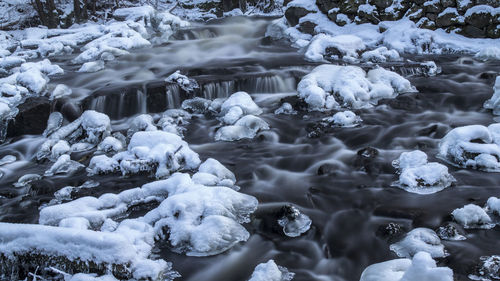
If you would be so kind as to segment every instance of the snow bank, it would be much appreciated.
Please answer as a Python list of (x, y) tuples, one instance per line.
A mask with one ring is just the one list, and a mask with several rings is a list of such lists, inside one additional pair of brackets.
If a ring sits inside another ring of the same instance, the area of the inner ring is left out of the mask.
[(295, 274), (289, 271), (284, 267), (278, 266), (273, 260), (269, 260), (268, 262), (257, 265), (249, 281), (288, 281), (292, 280)]
[(500, 146), (500, 124), (492, 124), (487, 127), (479, 125), (471, 125), (456, 128), (452, 130), (440, 141), (438, 157), (456, 166), (464, 168), (470, 168), (482, 170), (489, 172), (496, 172), (500, 171)]
[(298, 96), (305, 100), (311, 110), (327, 110), (344, 107), (361, 108), (370, 106), (383, 98), (393, 98), (400, 93), (415, 91), (408, 80), (395, 73), (382, 68), (372, 69), (367, 73), (359, 67), (353, 66), (323, 65), (314, 68), (312, 72), (302, 78), (298, 85)]
[(448, 168), (441, 164), (434, 162), (428, 163), (426, 154), (420, 150), (416, 150), (411, 152), (403, 152), (398, 159), (393, 161), (393, 166), (398, 169), (399, 177), (399, 181), (395, 182), (394, 185), (400, 187), (409, 192), (421, 194), (431, 194), (442, 190), (450, 186), (455, 180), (448, 172)]
[(390, 249), (396, 253), (400, 257), (404, 257), (409, 258), (422, 251), (428, 253), (431, 257), (435, 258), (439, 258), (447, 256), (444, 247), (441, 243), (441, 241), (437, 234), (432, 230), (427, 228), (416, 228), (406, 234), (404, 238), (400, 241), (396, 243), (390, 245)]
[(422, 280), (429, 281), (453, 281), (453, 271), (447, 267), (437, 267), (436, 263), (428, 253), (424, 252), (419, 252), (414, 255), (413, 259), (397, 259), (371, 265), (364, 270), (359, 281), (418, 281)]

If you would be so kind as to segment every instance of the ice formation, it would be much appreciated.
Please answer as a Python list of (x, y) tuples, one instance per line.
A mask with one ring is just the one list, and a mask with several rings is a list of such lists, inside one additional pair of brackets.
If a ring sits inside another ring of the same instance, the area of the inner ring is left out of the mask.
[(475, 273), (468, 276), (471, 280), (487, 281), (492, 280), (496, 280), (500, 279), (500, 256), (496, 255), (490, 256), (484, 256), (480, 257), (481, 263), (477, 268)]
[(295, 274), (288, 271), (285, 267), (279, 266), (273, 260), (269, 260), (268, 262), (257, 265), (249, 281), (288, 281), (292, 280)]
[(236, 141), (242, 139), (252, 139), (261, 131), (269, 129), (269, 125), (265, 121), (255, 115), (259, 115), (263, 112), (259, 107), (246, 92), (236, 92), (221, 103), (220, 107), (213, 103), (217, 102), (215, 101), (209, 106), (219, 112), (220, 119), (224, 126), (218, 129), (215, 135), (215, 140), (220, 141)]
[(458, 127), (452, 130), (440, 141), (438, 157), (449, 162), (454, 165), (464, 168), (470, 168), (482, 170), (490, 172), (496, 172), (500, 171), (500, 124), (492, 124), (487, 127), (480, 125), (473, 125)]
[(400, 187), (409, 192), (421, 194), (431, 194), (442, 190), (450, 186), (455, 180), (448, 172), (448, 168), (441, 164), (434, 162), (428, 163), (426, 154), (419, 150), (408, 152), (403, 152), (398, 159), (393, 161), (393, 166), (398, 169), (399, 177), (399, 181), (395, 182), (394, 185)]
[(480, 228), (481, 229), (489, 229), (495, 226), (490, 217), (483, 208), (474, 204), (468, 204), (461, 208), (455, 209), (451, 214), (455, 220), (465, 228), (468, 229)]
[(282, 227), (284, 234), (289, 237), (297, 237), (308, 231), (310, 229), (312, 222), (310, 218), (306, 214), (301, 213), (299, 209), (291, 205), (286, 205), (281, 210), (283, 214), (278, 220), (278, 224)]
[(423, 251), (428, 253), (434, 258), (439, 258), (444, 257), (447, 255), (439, 237), (433, 230), (426, 228), (416, 228), (406, 234), (404, 238), (400, 241), (396, 243), (390, 245), (390, 249), (396, 253), (400, 257), (404, 257), (408, 258), (412, 257), (419, 252)]
[(428, 253), (424, 252), (419, 252), (414, 255), (413, 259), (396, 259), (371, 265), (364, 270), (359, 281), (419, 281), (423, 280), (428, 281), (453, 281), (453, 271), (447, 267), (437, 267), (436, 263)]
[(302, 78), (298, 85), (298, 96), (305, 100), (311, 110), (328, 110), (346, 107), (359, 108), (368, 107), (377, 102), (377, 100), (384, 98), (395, 98), (399, 93), (415, 91), (408, 80), (393, 72), (380, 68), (369, 70), (367, 74), (361, 67), (351, 66), (325, 65), (320, 65), (307, 75)]
[(178, 70), (172, 74), (165, 79), (166, 82), (171, 83), (177, 84), (180, 87), (187, 92), (191, 92), (195, 89), (199, 88), (199, 86), (195, 79), (190, 79), (190, 78), (180, 73), (180, 70)]
[(297, 111), (293, 109), (293, 107), (290, 103), (284, 102), (279, 108), (275, 110), (274, 114), (294, 115), (297, 114)]
[(500, 47), (487, 47), (482, 49), (477, 53), (476, 53), (474, 57), (478, 59), (483, 61), (494, 60), (500, 60)]
[(442, 240), (457, 241), (466, 240), (466, 237), (460, 233), (457, 227), (454, 223), (447, 223), (446, 225), (439, 227), (437, 231), (436, 231), (438, 235)]
[(493, 94), (491, 98), (484, 103), (484, 107), (492, 110), (494, 115), (500, 115), (500, 76), (497, 76), (496, 79), (493, 89)]

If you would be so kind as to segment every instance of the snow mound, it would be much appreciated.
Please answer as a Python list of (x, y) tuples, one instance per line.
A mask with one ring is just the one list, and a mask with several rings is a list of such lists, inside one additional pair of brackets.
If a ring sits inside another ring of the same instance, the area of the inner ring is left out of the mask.
[(320, 65), (314, 69), (311, 73), (303, 77), (298, 86), (298, 96), (303, 99), (309, 106), (310, 110), (329, 110), (344, 107), (360, 108), (369, 107), (376, 103), (379, 99), (396, 97), (399, 93), (416, 91), (410, 82), (396, 73), (380, 68), (372, 69), (367, 73), (359, 67), (354, 66)]
[(450, 186), (456, 180), (448, 172), (448, 168), (441, 164), (434, 162), (428, 163), (426, 154), (420, 150), (416, 150), (411, 152), (403, 152), (398, 159), (393, 161), (393, 165), (398, 171), (399, 175), (399, 180), (393, 184), (409, 192), (420, 194), (431, 194), (442, 190)]
[(330, 58), (337, 59), (355, 60), (359, 57), (358, 53), (366, 49), (366, 47), (361, 38), (353, 35), (344, 35), (332, 36), (325, 34), (318, 34), (312, 38), (311, 42), (307, 48), (305, 55), (306, 59), (315, 62), (322, 62), (325, 55), (330, 55)]
[(465, 228), (468, 229), (473, 229), (477, 228), (482, 229), (489, 229), (495, 226), (492, 222), (492, 220), (485, 210), (479, 206), (472, 204), (468, 204), (461, 208), (455, 209), (451, 214), (455, 220)]
[(288, 281), (292, 280), (295, 274), (289, 271), (284, 267), (278, 266), (273, 260), (269, 260), (268, 262), (257, 265), (249, 281)]
[(493, 94), (491, 98), (484, 103), (484, 108), (491, 109), (492, 109), (494, 115), (500, 115), (500, 76), (497, 76), (496, 79), (495, 84), (493, 88)]
[(487, 127), (480, 125), (472, 125), (455, 128), (448, 133), (439, 143), (439, 152), (438, 157), (456, 166), (463, 168), (471, 168), (491, 172), (496, 172), (500, 171), (500, 146), (500, 124), (492, 124)]
[[(111, 123), (108, 115), (91, 110), (87, 110), (78, 119), (66, 125), (61, 127), (62, 123), (62, 115), (59, 113), (54, 113), (49, 116), (47, 128), (44, 134), (48, 139), (42, 144), (37, 154), (38, 160), (48, 158), (54, 161), (55, 156), (59, 156), (66, 153), (88, 150), (94, 148), (104, 139), (111, 134)], [(70, 147), (69, 151), (66, 147), (65, 143)]]
[(419, 281), (423, 280), (428, 281), (453, 281), (453, 271), (447, 267), (437, 267), (436, 263), (431, 256), (431, 255), (425, 252), (419, 252), (414, 255), (413, 259), (396, 259), (371, 265), (364, 270), (359, 281)]
[(416, 228), (406, 234), (404, 238), (400, 241), (396, 243), (390, 245), (390, 249), (394, 252), (400, 257), (404, 257), (409, 258), (422, 251), (430, 254), (431, 257), (436, 258), (441, 258), (447, 256), (444, 247), (441, 243), (441, 241), (437, 234), (433, 230), (426, 228)]
[(346, 111), (342, 112), (338, 112), (333, 115), (334, 116), (324, 118), (323, 121), (330, 123), (335, 126), (342, 127), (353, 127), (357, 126), (361, 121), (362, 123), (362, 119), (353, 112), (351, 111)]
[[(193, 256), (204, 256), (218, 254), (225, 251), (241, 241), (245, 241), (249, 238), (249, 234), (241, 224), (249, 221), (249, 215), (255, 211), (258, 203), (254, 197), (240, 193), (229, 187), (223, 186), (207, 186), (196, 183), (188, 174), (176, 173), (166, 179), (146, 184), (139, 188), (130, 189), (117, 194), (108, 193), (98, 197), (84, 197), (62, 204), (45, 207), (40, 212), (39, 223), (50, 225), (60, 225), (62, 221), (74, 218), (83, 218), (88, 221), (91, 229), (98, 229), (105, 228), (109, 221), (122, 216), (134, 206), (155, 201), (160, 202), (159, 206), (149, 211), (142, 217), (121, 221), (112, 232), (116, 232), (130, 224), (134, 225), (139, 224), (145, 225), (135, 230), (138, 237), (150, 237), (156, 240), (167, 240), (174, 251)], [(219, 163), (212, 159), (204, 163), (202, 171), (222, 177), (232, 178), (232, 174)]]
[(217, 104), (219, 101), (214, 100), (209, 106), (219, 112), (220, 119), (224, 125), (215, 132), (215, 140), (220, 141), (235, 141), (243, 139), (252, 139), (261, 131), (270, 129), (268, 123), (256, 116), (262, 113), (262, 109), (258, 106), (246, 92), (236, 92), (221, 103), (220, 108)]

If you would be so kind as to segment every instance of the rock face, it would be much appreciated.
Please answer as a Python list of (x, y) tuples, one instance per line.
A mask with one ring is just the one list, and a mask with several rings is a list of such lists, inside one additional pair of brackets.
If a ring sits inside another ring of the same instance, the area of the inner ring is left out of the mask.
[[(419, 27), (431, 29), (442, 28), (449, 32), (455, 32), (468, 37), (481, 38), (500, 38), (500, 1), (494, 0), (477, 0), (473, 1), (459, 0), (435, 0), (429, 1), (421, 0), (411, 1), (403, 0), (399, 1), (387, 0), (349, 0), (345, 1), (329, 0), (316, 0), (316, 4), (320, 11), (328, 16), (330, 20), (341, 26), (351, 22), (360, 23), (370, 23), (377, 24), (381, 21), (394, 21), (405, 17), (415, 22)], [(288, 5), (284, 15), (291, 26), (296, 26), (301, 18), (309, 13), (314, 12), (298, 5)], [(314, 35), (314, 26), (306, 22), (299, 26), (303, 32)]]

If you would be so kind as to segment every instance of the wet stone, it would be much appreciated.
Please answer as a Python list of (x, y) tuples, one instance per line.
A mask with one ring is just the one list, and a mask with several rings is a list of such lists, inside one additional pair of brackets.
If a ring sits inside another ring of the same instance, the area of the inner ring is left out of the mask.
[(7, 132), (7, 137), (11, 137), (20, 136), (26, 134), (41, 134), (45, 129), (49, 115), (51, 111), (51, 103), (45, 96), (40, 98), (33, 98), (27, 99), (25, 103), (21, 104), (18, 108), (19, 112), (14, 119), (9, 121)]

